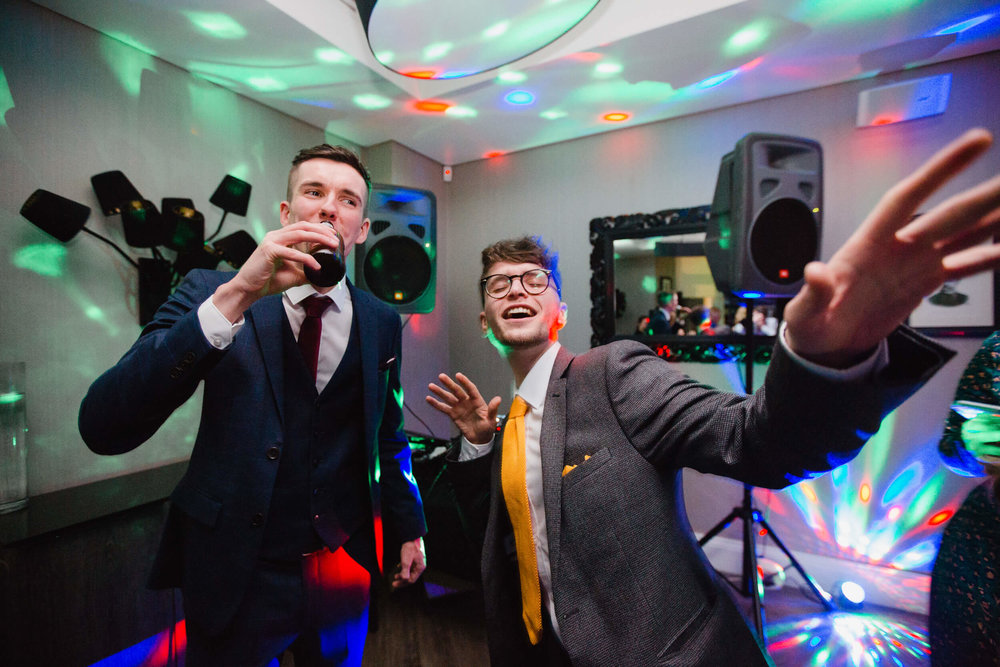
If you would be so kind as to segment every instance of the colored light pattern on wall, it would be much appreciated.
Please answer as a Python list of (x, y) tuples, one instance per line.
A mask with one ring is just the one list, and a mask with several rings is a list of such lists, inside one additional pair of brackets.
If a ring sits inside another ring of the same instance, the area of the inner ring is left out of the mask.
[(7, 127), (5, 118), (6, 112), (15, 107), (13, 97), (10, 91), (6, 76), (2, 67), (0, 67), (0, 127)]
[(923, 665), (929, 663), (930, 647), (926, 632), (921, 628), (867, 614), (835, 612), (821, 617), (796, 618), (788, 621), (778, 621), (767, 626), (768, 650), (776, 663), (832, 667), (859, 667)]
[[(952, 516), (963, 499), (962, 494), (949, 498), (941, 497), (949, 472), (943, 466), (927, 464), (918, 458), (923, 447), (913, 447), (911, 458), (897, 467), (889, 467), (890, 443), (893, 437), (895, 413), (891, 413), (884, 421), (880, 430), (870, 439), (856, 459), (816, 479), (802, 481), (783, 491), (769, 494), (766, 504), (769, 510), (784, 516), (798, 512), (820, 542), (835, 550), (831, 555), (901, 570), (926, 570), (935, 558), (940, 541), (941, 526)], [(933, 448), (935, 443), (927, 443), (926, 447)]]
[(182, 10), (181, 12), (197, 30), (212, 37), (229, 40), (234, 39), (241, 39), (247, 36), (247, 31), (240, 23), (228, 15), (223, 13)]
[(118, 79), (123, 88), (130, 96), (138, 98), (141, 91), (142, 74), (144, 70), (156, 71), (155, 53), (151, 50), (125, 34), (118, 33), (111, 35), (112, 39), (101, 40), (101, 49), (105, 62)]

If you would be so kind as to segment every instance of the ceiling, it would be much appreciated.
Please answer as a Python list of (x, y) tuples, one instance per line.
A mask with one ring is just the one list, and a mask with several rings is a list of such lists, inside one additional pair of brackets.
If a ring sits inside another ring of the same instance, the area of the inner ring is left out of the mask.
[[(374, 59), (353, 0), (35, 0), (39, 4), (235, 92), (365, 147), (393, 140), (443, 164), (453, 165), (626, 127), (1000, 49), (1000, 3), (943, 0), (601, 0), (582, 21), (556, 41), (513, 63), (474, 76), (444, 79), (415, 78), (396, 73)], [(477, 0), (394, 0), (424, 8), (411, 30), (447, 23), (452, 7)], [(478, 0), (491, 8), (506, 0)], [(613, 112), (622, 120), (604, 119)]]

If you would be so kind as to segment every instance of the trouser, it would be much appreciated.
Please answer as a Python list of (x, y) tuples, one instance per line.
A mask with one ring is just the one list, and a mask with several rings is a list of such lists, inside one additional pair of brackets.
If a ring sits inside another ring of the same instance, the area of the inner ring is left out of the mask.
[(300, 562), (279, 563), (259, 561), (244, 598), (233, 619), (220, 635), (209, 636), (195, 627), (187, 626), (186, 667), (248, 667), (269, 665), (288, 648), (293, 652), (296, 667), (323, 666), (360, 667), (368, 626), (368, 612), (370, 589), (370, 574), (341, 548), (332, 553), (326, 548), (302, 557)]

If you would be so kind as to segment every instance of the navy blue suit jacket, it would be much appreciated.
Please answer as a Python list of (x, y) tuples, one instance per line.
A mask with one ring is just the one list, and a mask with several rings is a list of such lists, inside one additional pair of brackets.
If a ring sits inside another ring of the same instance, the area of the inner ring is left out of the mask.
[[(172, 494), (170, 513), (150, 580), (153, 587), (181, 586), (184, 590), (187, 616), (210, 630), (221, 631), (237, 608), (259, 553), (284, 440), (283, 307), (280, 294), (262, 298), (245, 311), (245, 324), (228, 349), (219, 351), (207, 342), (197, 316), (197, 307), (234, 273), (197, 270), (190, 272), (122, 359), (93, 383), (80, 408), (79, 427), (86, 444), (98, 454), (121, 454), (141, 445), (204, 382), (202, 419), (187, 471)], [(400, 385), (401, 325), (397, 313), (368, 294), (349, 286), (361, 337), (364, 443), (367, 454), (374, 537), (381, 570), (383, 518), (398, 539), (406, 541), (425, 535), (426, 529), (419, 492), (412, 476), (410, 450), (402, 428), (402, 393)], [(178, 528), (181, 518), (187, 518), (183, 541)]]

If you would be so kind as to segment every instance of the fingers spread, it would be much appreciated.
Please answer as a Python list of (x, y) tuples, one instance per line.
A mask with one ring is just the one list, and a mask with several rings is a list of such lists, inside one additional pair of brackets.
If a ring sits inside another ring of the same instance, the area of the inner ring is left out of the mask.
[(988, 220), (992, 220), (1000, 211), (1000, 175), (949, 198), (935, 207), (929, 212), (913, 220), (896, 233), (896, 237), (903, 241), (948, 242), (954, 237), (989, 224)]

